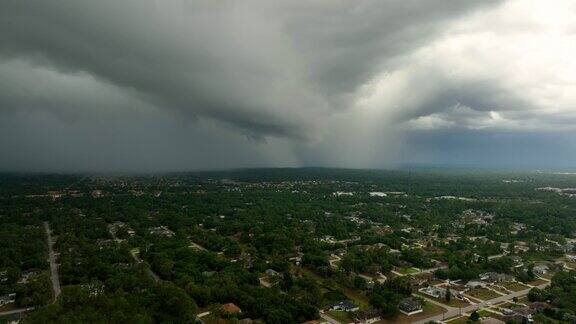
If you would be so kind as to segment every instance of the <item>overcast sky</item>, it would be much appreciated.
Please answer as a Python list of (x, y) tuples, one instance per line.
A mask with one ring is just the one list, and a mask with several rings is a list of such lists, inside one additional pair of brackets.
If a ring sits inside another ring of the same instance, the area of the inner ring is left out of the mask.
[(80, 0), (20, 1), (0, 0), (0, 171), (166, 171), (244, 167), (322, 166), (386, 168), (412, 163), (507, 167), (576, 167), (576, 0), (225, 0)]

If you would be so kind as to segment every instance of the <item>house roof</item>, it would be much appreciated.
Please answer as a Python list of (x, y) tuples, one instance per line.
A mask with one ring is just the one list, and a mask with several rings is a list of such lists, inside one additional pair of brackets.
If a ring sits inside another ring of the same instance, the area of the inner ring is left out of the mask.
[(404, 299), (400, 301), (399, 306), (400, 308), (407, 309), (416, 309), (421, 308), (421, 301), (417, 299), (410, 297), (406, 298), (404, 298)]
[(353, 309), (358, 307), (356, 304), (349, 300), (343, 300), (333, 305), (333, 307), (340, 307), (346, 309)]
[(536, 312), (535, 310), (527, 306), (525, 307), (514, 310), (519, 314), (525, 316), (531, 315), (532, 314)]
[(375, 318), (380, 316), (381, 315), (379, 310), (374, 308), (368, 308), (370, 309), (363, 310), (356, 313), (354, 317), (358, 320), (362, 320)]
[(238, 306), (233, 303), (229, 303), (222, 305), (221, 309), (226, 312), (229, 313), (240, 313), (241, 311), (241, 310)]

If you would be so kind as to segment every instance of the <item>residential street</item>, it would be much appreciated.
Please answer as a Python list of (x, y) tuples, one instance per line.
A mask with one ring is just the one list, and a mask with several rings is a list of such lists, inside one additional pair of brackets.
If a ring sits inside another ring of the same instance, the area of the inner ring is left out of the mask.
[(53, 288), (54, 296), (54, 303), (61, 292), (61, 288), (58, 272), (58, 266), (53, 248), (54, 243), (52, 239), (51, 233), (52, 233), (48, 222), (43, 222), (46, 233), (48, 245), (49, 258), (48, 260), (50, 264), (51, 280)]
[[(149, 275), (155, 282), (159, 282), (161, 280), (160, 279), (157, 274), (156, 274), (151, 270), (149, 266), (148, 265), (147, 270), (147, 271)], [(133, 250), (130, 250), (130, 254), (134, 261), (138, 264), (142, 263), (143, 262)], [(116, 235), (115, 231), (113, 230), (111, 226), (109, 226), (109, 232), (113, 238), (117, 243), (121, 243), (122, 242)]]
[[(426, 319), (414, 322), (416, 324), (422, 324), (426, 323), (430, 321), (440, 321), (457, 316), (464, 313), (468, 313), (481, 308), (492, 305), (502, 302), (511, 300), (515, 297), (519, 298), (527, 295), (532, 287), (531, 288), (516, 292), (489, 300), (485, 301), (472, 305), (461, 308), (451, 307), (427, 298), (425, 298), (427, 301), (440, 306), (447, 309), (447, 312), (439, 315), (427, 318)], [(548, 286), (551, 283), (549, 282), (536, 287), (542, 289)]]
[(20, 313), (27, 312), (35, 309), (34, 307), (30, 307), (28, 308), (16, 309), (8, 311), (0, 312), (0, 316), (5, 316)]

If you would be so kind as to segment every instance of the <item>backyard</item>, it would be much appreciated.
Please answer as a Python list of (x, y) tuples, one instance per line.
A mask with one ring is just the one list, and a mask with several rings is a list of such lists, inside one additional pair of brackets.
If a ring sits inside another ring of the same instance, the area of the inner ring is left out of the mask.
[(465, 294), (481, 300), (489, 300), (501, 296), (495, 292), (485, 288), (474, 288), (469, 290), (465, 293)]

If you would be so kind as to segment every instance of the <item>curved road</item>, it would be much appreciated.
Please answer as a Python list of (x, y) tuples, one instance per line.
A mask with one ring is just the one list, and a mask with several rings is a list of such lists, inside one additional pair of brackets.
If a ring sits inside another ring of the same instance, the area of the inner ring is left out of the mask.
[[(160, 282), (161, 280), (157, 274), (153, 272), (149, 265), (147, 263), (146, 265), (146, 271), (151, 278), (156, 282)], [(116, 232), (113, 229), (113, 225), (109, 225), (109, 232), (114, 240), (115, 241), (119, 244), (123, 241), (116, 236)], [(130, 254), (133, 259), (136, 263), (136, 264), (140, 264), (143, 263), (143, 262), (135, 252), (131, 249)]]

